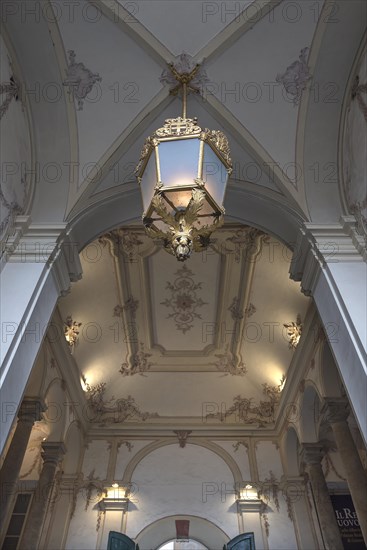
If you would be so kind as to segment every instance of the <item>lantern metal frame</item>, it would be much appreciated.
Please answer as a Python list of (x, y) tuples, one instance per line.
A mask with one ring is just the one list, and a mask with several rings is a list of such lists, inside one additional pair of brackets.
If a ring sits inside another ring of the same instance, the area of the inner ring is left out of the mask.
[[(144, 204), (144, 195), (141, 183), (147, 166), (153, 155), (155, 166), (155, 184), (152, 198), (143, 215), (143, 221), (147, 234), (153, 238), (162, 242), (165, 249), (180, 261), (186, 260), (193, 250), (198, 251), (205, 249), (210, 243), (210, 234), (224, 223), (224, 207), (216, 201), (210, 193), (203, 178), (205, 158), (211, 149), (220, 165), (224, 167), (226, 180), (222, 186), (223, 198), (228, 178), (232, 171), (232, 163), (228, 140), (223, 131), (204, 129), (197, 125), (197, 118), (187, 118), (186, 112), (187, 100), (187, 94), (191, 92), (196, 93), (200, 91), (189, 84), (197, 73), (198, 65), (189, 73), (178, 73), (172, 63), (169, 67), (178, 83), (170, 92), (176, 96), (181, 89), (183, 103), (182, 116), (165, 120), (165, 124), (145, 140), (135, 173), (141, 188)], [(162, 182), (162, 175), (160, 152), (160, 145), (170, 141), (198, 140), (198, 157), (196, 177), (189, 183), (172, 185)], [(170, 193), (184, 192), (188, 203), (183, 207), (178, 207), (170, 199)], [(205, 148), (206, 143), (210, 148)]]

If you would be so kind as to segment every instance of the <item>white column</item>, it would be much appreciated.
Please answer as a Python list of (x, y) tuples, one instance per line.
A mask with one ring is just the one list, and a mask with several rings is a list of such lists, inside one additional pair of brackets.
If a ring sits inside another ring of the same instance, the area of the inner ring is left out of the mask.
[(288, 501), (291, 508), (292, 518), (294, 524), (298, 547), (301, 549), (307, 549), (316, 548), (318, 544), (317, 537), (315, 532), (307, 498), (305, 482), (304, 478), (300, 476), (288, 476), (283, 491)]
[(303, 458), (311, 485), (322, 534), (327, 550), (343, 550), (343, 544), (328, 490), (321, 464), (323, 454), (322, 447), (317, 444), (303, 444), (302, 447)]
[(40, 399), (36, 398), (32, 399), (26, 397), (23, 401), (18, 413), (18, 420), (16, 428), (0, 472), (0, 493), (1, 497), (0, 508), (0, 527), (3, 526), (13, 500), (13, 498), (17, 491), (17, 485), (20, 471), (34, 422), (41, 420), (42, 414), (46, 409), (44, 402)]
[(8, 249), (6, 253), (7, 261), (1, 264), (2, 269), (0, 286), (1, 344), (0, 389), (3, 398), (0, 431), (0, 452), (2, 452), (21, 400), (34, 362), (46, 331), (47, 326), (59, 296), (67, 292), (71, 282), (81, 278), (81, 268), (76, 246), (64, 232), (65, 224), (52, 225), (33, 225), (18, 239), (13, 249)]
[(40, 475), (37, 487), (33, 496), (30, 509), (22, 536), (21, 545), (22, 550), (36, 550), (39, 546), (39, 541), (41, 534), (47, 511), (54, 488), (56, 472), (59, 464), (63, 458), (66, 450), (63, 442), (44, 442), (42, 445), (43, 451), (41, 455), (43, 459), (43, 466)]
[(367, 254), (363, 237), (357, 234), (355, 218), (351, 216), (342, 218), (339, 224), (318, 225), (306, 224), (300, 235), (294, 251), (291, 267), (291, 278), (301, 282), (302, 292), (314, 298), (328, 341), (332, 350), (343, 382), (365, 443), (367, 445), (367, 404), (366, 400), (367, 390), (367, 313), (366, 309), (367, 293)]
[(367, 474), (362, 464), (361, 460), (350, 431), (347, 421), (349, 414), (349, 406), (344, 400), (327, 399), (325, 405), (328, 420), (331, 426), (337, 446), (340, 455), (343, 463), (350, 492), (365, 542), (367, 545)]

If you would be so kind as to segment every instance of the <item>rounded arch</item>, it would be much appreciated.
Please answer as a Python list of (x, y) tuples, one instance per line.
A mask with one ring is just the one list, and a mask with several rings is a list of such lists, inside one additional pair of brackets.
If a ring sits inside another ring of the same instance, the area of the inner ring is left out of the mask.
[(173, 515), (158, 520), (145, 527), (137, 534), (136, 541), (142, 550), (146, 548), (157, 548), (161, 545), (176, 537), (175, 520), (179, 519), (190, 521), (190, 536), (208, 548), (220, 548), (230, 540), (228, 535), (220, 528), (212, 522), (201, 517), (186, 515)]
[(300, 406), (300, 428), (301, 442), (309, 442), (307, 443), (317, 442), (319, 438), (318, 433), (319, 426), (320, 408), (321, 400), (316, 387), (312, 382), (308, 381), (305, 388)]
[(83, 450), (82, 435), (79, 426), (79, 422), (76, 420), (69, 425), (65, 436), (65, 440), (66, 454), (63, 463), (63, 471), (65, 475), (73, 475), (77, 473), (79, 468), (82, 451)]
[(45, 392), (44, 397), (47, 408), (44, 414), (45, 420), (49, 426), (50, 432), (48, 439), (50, 441), (63, 441), (66, 425), (65, 403), (67, 401), (64, 389), (64, 384), (62, 380), (58, 378), (54, 378), (50, 383)]
[[(304, 221), (299, 213), (281, 202), (255, 191), (251, 192), (245, 189), (240, 189), (234, 185), (227, 190), (225, 199), (226, 219), (256, 227), (274, 236), (290, 248), (294, 248), (298, 232)], [(74, 215), (69, 224), (70, 233), (72, 240), (77, 246), (79, 251), (102, 234), (120, 226), (139, 221), (143, 210), (139, 188), (110, 196)]]
[[(142, 460), (151, 453), (160, 448), (172, 445), (178, 445), (170, 439), (168, 440), (161, 440), (150, 444), (142, 448), (131, 460), (126, 467), (122, 481), (124, 485), (128, 485), (131, 481), (134, 471)], [(206, 448), (220, 457), (226, 464), (231, 471), (236, 485), (242, 482), (242, 476), (238, 465), (235, 461), (224, 449), (213, 443), (202, 440), (197, 440), (195, 441), (190, 441), (187, 445), (194, 445)]]

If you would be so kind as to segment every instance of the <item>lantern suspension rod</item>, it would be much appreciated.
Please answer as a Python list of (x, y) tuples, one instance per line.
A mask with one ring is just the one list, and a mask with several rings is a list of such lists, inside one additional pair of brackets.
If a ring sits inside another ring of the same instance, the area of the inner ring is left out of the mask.
[(196, 87), (191, 85), (191, 81), (193, 80), (197, 73), (201, 65), (196, 64), (194, 68), (188, 73), (179, 73), (175, 67), (171, 62), (168, 66), (172, 74), (176, 80), (177, 84), (174, 88), (170, 90), (170, 95), (177, 95), (180, 89), (182, 89), (182, 118), (186, 120), (187, 114), (187, 95), (190, 93), (200, 93), (200, 89)]
[(187, 115), (187, 86), (186, 82), (183, 82), (182, 96), (182, 100), (183, 104), (182, 105), (182, 118), (185, 119), (186, 119)]

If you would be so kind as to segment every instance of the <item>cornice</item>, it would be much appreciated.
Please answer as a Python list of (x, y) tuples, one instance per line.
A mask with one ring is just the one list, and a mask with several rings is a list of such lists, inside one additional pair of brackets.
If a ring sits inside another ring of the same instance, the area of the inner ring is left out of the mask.
[(301, 285), (303, 293), (309, 296), (313, 294), (321, 271), (330, 263), (347, 262), (366, 262), (367, 258), (367, 251), (364, 241), (364, 237), (358, 233), (356, 220), (354, 216), (341, 216), (339, 223), (327, 224), (317, 224), (305, 223), (298, 235), (290, 268), (290, 278), (296, 281), (301, 281)]

